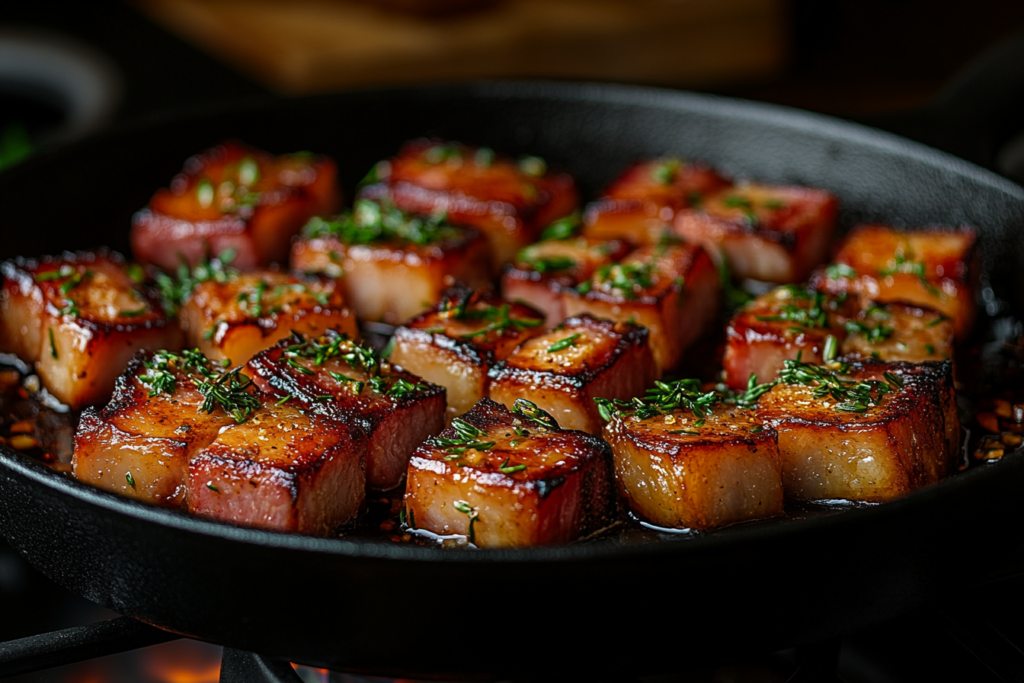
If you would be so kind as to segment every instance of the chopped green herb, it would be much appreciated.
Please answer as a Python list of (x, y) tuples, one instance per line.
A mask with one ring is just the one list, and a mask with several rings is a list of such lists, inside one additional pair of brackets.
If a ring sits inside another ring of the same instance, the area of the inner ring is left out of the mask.
[(561, 351), (571, 347), (580, 336), (581, 338), (581, 333), (574, 333), (574, 334), (559, 340), (547, 348), (547, 353), (553, 353)]
[[(592, 286), (597, 286), (611, 290), (617, 290), (622, 297), (630, 300), (635, 299), (640, 291), (655, 284), (652, 276), (656, 270), (653, 263), (627, 263), (607, 264), (597, 269), (592, 280), (584, 283), (576, 288), (578, 292), (585, 293), (590, 290)], [(586, 291), (582, 290), (586, 284)]]
[(931, 328), (936, 326), (948, 319), (945, 315), (940, 315), (925, 325), (925, 328)]
[(723, 299), (728, 309), (733, 310), (737, 309), (749, 302), (754, 298), (751, 294), (742, 289), (734, 286), (727, 255), (722, 251), (718, 249), (718, 258), (715, 260), (720, 282), (724, 295)]
[(830, 397), (837, 403), (833, 406), (836, 411), (863, 413), (878, 402), (883, 395), (897, 390), (902, 387), (902, 382), (889, 372), (884, 376), (887, 381), (846, 379), (849, 369), (848, 363), (839, 363), (838, 367), (829, 367), (804, 363), (798, 360), (786, 360), (778, 380), (787, 384), (813, 387), (812, 395), (816, 398)]
[(579, 212), (575, 212), (568, 216), (558, 219), (545, 228), (540, 237), (540, 241), (557, 240), (563, 240), (574, 236), (583, 223)]
[(197, 200), (201, 207), (207, 208), (211, 206), (215, 197), (215, 190), (213, 185), (209, 179), (203, 178), (198, 183), (196, 187), (196, 194)]
[(132, 489), (136, 489), (136, 483), (134, 477), (130, 471), (126, 473), (125, 478), (127, 483)]
[(560, 429), (559, 425), (555, 418), (532, 402), (522, 398), (517, 398), (513, 405), (511, 412), (514, 414), (519, 415), (543, 428), (556, 431)]
[(456, 438), (438, 437), (433, 437), (432, 443), (442, 449), (449, 451), (453, 455), (446, 459), (455, 459), (468, 449), (487, 450), (495, 445), (495, 441), (485, 441), (480, 438), (486, 435), (482, 430), (460, 418), (452, 419), (451, 427), (456, 431)]
[(286, 394), (281, 398), (274, 403), (279, 406), (284, 404), (293, 398), (292, 397), (291, 395)]
[(514, 465), (509, 465), (509, 459), (507, 458), (498, 468), (500, 472), (505, 474), (509, 474), (524, 470), (528, 467), (524, 464)]
[(55, 339), (53, 329), (52, 327), (48, 329), (48, 333), (50, 346), (51, 356), (54, 359), (58, 359), (58, 354), (55, 343)]
[(924, 345), (927, 353), (930, 355), (934, 355), (935, 353), (935, 347), (931, 344), (929, 343)]
[(836, 263), (826, 267), (825, 271), (826, 275), (829, 279), (851, 279), (857, 277), (857, 273), (850, 265), (843, 263)]
[(667, 433), (672, 434), (698, 435), (702, 433), (696, 430), (680, 429), (677, 430), (668, 430)]
[(661, 185), (670, 185), (674, 180), (682, 164), (682, 160), (675, 158), (668, 158), (661, 161), (651, 168), (651, 174), (654, 180)]
[(137, 317), (143, 315), (149, 311), (148, 305), (143, 307), (135, 310), (119, 310), (119, 316), (126, 317)]
[(861, 321), (855, 320), (850, 320), (845, 323), (845, 330), (850, 334), (861, 334), (870, 344), (876, 344), (889, 338), (894, 333), (894, 328), (880, 323), (873, 326)]
[(467, 540), (471, 543), (475, 543), (475, 536), (474, 525), (478, 518), (478, 512), (476, 508), (471, 507), (467, 501), (461, 500), (453, 502), (453, 507), (460, 512), (468, 515), (469, 519), (469, 523), (467, 536)]
[(128, 276), (134, 283), (139, 284), (145, 280), (145, 272), (142, 266), (137, 263), (131, 263), (126, 266), (125, 271)]
[(838, 350), (838, 343), (836, 337), (830, 334), (826, 338), (823, 351), (823, 358), (826, 363), (832, 362), (836, 357)]
[(309, 220), (301, 231), (305, 239), (329, 237), (334, 237), (346, 245), (361, 245), (395, 240), (422, 246), (459, 238), (465, 233), (448, 223), (446, 214), (436, 214), (425, 218), (406, 213), (391, 205), (384, 205), (368, 200), (361, 199), (356, 201), (353, 212), (341, 214), (332, 220), (316, 217)]
[(206, 485), (209, 490), (220, 493), (219, 492), (219, 488), (211, 481), (206, 483)]
[(792, 295), (778, 306), (778, 312), (772, 315), (754, 316), (759, 321), (786, 321), (807, 328), (815, 328), (822, 329), (828, 327), (826, 296), (821, 292), (809, 293), (799, 287), (785, 287)]

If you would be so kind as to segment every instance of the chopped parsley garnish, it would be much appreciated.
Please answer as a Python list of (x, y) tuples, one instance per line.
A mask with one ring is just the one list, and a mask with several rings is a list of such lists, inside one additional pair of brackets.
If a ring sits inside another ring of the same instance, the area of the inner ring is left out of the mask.
[(573, 346), (575, 342), (581, 335), (581, 333), (574, 333), (574, 334), (559, 340), (547, 348), (547, 353), (555, 353), (564, 350)]
[(464, 232), (448, 223), (446, 214), (437, 214), (427, 217), (416, 216), (404, 212), (393, 206), (385, 206), (369, 200), (357, 200), (353, 211), (344, 213), (331, 220), (315, 217), (309, 220), (303, 229), (303, 237), (308, 238), (335, 237), (345, 245), (360, 245), (393, 240), (397, 240), (422, 246), (460, 237)]
[(834, 409), (843, 412), (863, 413), (878, 402), (883, 395), (899, 390), (903, 385), (902, 379), (891, 373), (883, 374), (885, 381), (848, 379), (849, 364), (844, 362), (828, 365), (812, 365), (796, 360), (786, 360), (778, 381), (787, 384), (813, 387), (812, 394), (815, 398), (831, 397), (835, 402)]
[(532, 402), (522, 398), (517, 398), (513, 405), (511, 412), (522, 417), (531, 422), (543, 428), (556, 431), (561, 428), (555, 418)]

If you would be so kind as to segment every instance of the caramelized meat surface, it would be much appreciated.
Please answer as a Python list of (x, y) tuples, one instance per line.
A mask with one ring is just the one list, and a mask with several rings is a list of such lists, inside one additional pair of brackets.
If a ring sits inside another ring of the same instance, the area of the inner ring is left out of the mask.
[(711, 411), (680, 407), (652, 414), (628, 410), (615, 413), (605, 429), (604, 436), (611, 446), (619, 491), (635, 513), (655, 524), (666, 527), (705, 529), (748, 520), (781, 515), (783, 511), (783, 491), (776, 431), (760, 424), (749, 410), (717, 406)]
[(599, 436), (603, 426), (594, 398), (627, 400), (644, 392), (659, 376), (648, 340), (648, 330), (637, 325), (600, 320), (585, 315), (569, 319), (555, 329), (526, 341), (502, 362), (490, 371), (490, 398), (511, 408), (519, 398), (527, 399), (554, 417), (563, 429), (582, 430)]
[(337, 330), (355, 338), (358, 334), (356, 319), (347, 307), (337, 282), (328, 278), (303, 277), (271, 270), (232, 273), (226, 279), (213, 279), (197, 284), (178, 315), (187, 345), (197, 347), (211, 358), (218, 360), (229, 359), (234, 365), (243, 365), (258, 352), (289, 336), (293, 331), (318, 336), (329, 330)]
[(366, 440), (359, 430), (314, 414), (307, 414), (295, 407), (268, 401), (245, 422), (223, 429), (211, 444), (198, 451), (189, 463), (189, 487), (188, 510), (194, 514), (236, 524), (272, 530), (321, 535), (333, 534), (340, 525), (354, 520), (365, 496), (363, 465), (366, 455)]
[(978, 275), (978, 258), (975, 233), (972, 229), (949, 230), (919, 230), (904, 232), (886, 226), (869, 225), (856, 228), (846, 236), (835, 258), (835, 263), (816, 274), (813, 281), (816, 286), (828, 292), (850, 292), (878, 302), (901, 302), (934, 310), (952, 319), (957, 339), (965, 339), (973, 326)]
[(949, 362), (916, 364), (872, 361), (826, 367), (788, 362), (779, 383), (759, 400), (757, 418), (777, 429), (786, 495), (800, 500), (841, 499), (868, 501), (888, 501), (948, 476), (955, 466), (960, 430)]
[(414, 316), (439, 299), (443, 291), (457, 282), (473, 287), (485, 286), (490, 280), (490, 248), (487, 239), (477, 230), (452, 226), (440, 218), (417, 217), (361, 199), (352, 214), (344, 214), (331, 221), (314, 218), (303, 229), (302, 236), (292, 247), (291, 265), (295, 271), (316, 272), (340, 279), (346, 299), (360, 319), (398, 323)]
[(287, 260), (291, 240), (311, 216), (336, 212), (340, 203), (335, 164), (329, 158), (300, 153), (275, 157), (235, 142), (227, 142), (189, 159), (180, 174), (173, 179), (169, 188), (158, 190), (148, 207), (135, 214), (131, 231), (132, 251), (139, 260), (168, 271), (173, 270), (182, 259), (192, 267), (206, 256), (232, 250), (236, 253), (236, 266), (250, 268)]
[(167, 316), (161, 303), (137, 282), (141, 277), (118, 253), (102, 250), (71, 253), (39, 259), (17, 259), (0, 264), (3, 283), (0, 292), (0, 351), (14, 354), (34, 366), (48, 391), (59, 400), (74, 409), (103, 402), (110, 398), (117, 377), (137, 350), (179, 349), (181, 335), (173, 320)]
[(439, 433), (444, 428), (445, 390), (403, 370), (380, 358), (376, 353), (340, 334), (331, 333), (317, 339), (296, 335), (257, 355), (249, 362), (248, 370), (260, 388), (277, 400), (352, 426), (362, 431), (367, 440), (366, 479), (371, 489), (388, 490), (400, 484), (413, 450), (429, 436)]
[(513, 264), (505, 271), (502, 281), (502, 289), (505, 299), (527, 303), (544, 313), (547, 327), (553, 327), (561, 323), (566, 317), (562, 293), (565, 289), (573, 288), (590, 278), (597, 269), (621, 260), (629, 249), (624, 241), (600, 241), (579, 237), (570, 237), (565, 239), (550, 239), (533, 244), (519, 252)]
[(543, 227), (573, 212), (579, 202), (574, 180), (568, 174), (549, 171), (543, 160), (535, 157), (526, 157), (518, 161), (496, 155), (488, 148), (475, 148), (460, 144), (418, 140), (406, 144), (395, 158), (378, 164), (372, 174), (376, 181), (360, 190), (360, 196), (370, 199), (389, 201), (404, 211), (423, 214), (445, 214), (452, 223), (477, 228), (489, 238), (496, 266), (511, 261), (519, 250), (537, 239)]
[(507, 302), (489, 293), (457, 287), (447, 291), (442, 300), (429, 311), (415, 318), (396, 330), (390, 361), (434, 384), (445, 387), (447, 393), (448, 419), (467, 411), (488, 394), (489, 382), (488, 371), (499, 361), (504, 359), (524, 340), (542, 333), (543, 318), (541, 313), (526, 305)]
[(876, 359), (886, 361), (905, 361), (915, 363), (947, 360), (952, 358), (954, 333), (952, 321), (941, 314), (928, 309), (897, 303), (879, 305), (871, 305), (859, 311), (857, 315), (845, 321), (846, 336), (840, 345), (840, 355), (853, 359)]
[(731, 183), (714, 170), (702, 165), (689, 164), (679, 158), (664, 158), (639, 162), (629, 168), (607, 188), (601, 198), (588, 206), (585, 215), (585, 236), (600, 241), (619, 239), (636, 244), (658, 244), (666, 234), (670, 234), (676, 213), (685, 208), (700, 204), (704, 196), (726, 187)]
[(553, 419), (527, 402), (520, 402), (513, 411), (485, 398), (438, 436), (421, 445), (410, 462), (404, 503), (408, 525), (440, 535), (461, 534), (478, 547), (494, 548), (565, 544), (606, 526), (612, 506), (610, 455), (607, 444), (589, 434), (559, 429)]
[(588, 313), (596, 317), (622, 322), (633, 322), (647, 327), (650, 332), (650, 343), (660, 370), (665, 371), (678, 365), (683, 353), (702, 333), (717, 311), (720, 294), (720, 282), (714, 265), (701, 246), (682, 244), (662, 244), (640, 247), (619, 263), (599, 267), (592, 277), (575, 288), (564, 292), (565, 314), (572, 316)]
[(708, 249), (720, 248), (738, 277), (779, 283), (795, 282), (806, 279), (814, 268), (825, 261), (838, 209), (838, 202), (834, 196), (826, 192), (808, 188), (747, 184), (734, 186), (704, 198), (699, 206), (678, 212), (675, 224), (677, 234)]
[(178, 507), (186, 503), (188, 462), (197, 450), (210, 444), (221, 429), (236, 422), (235, 417), (218, 404), (209, 401), (201, 390), (223, 375), (224, 370), (197, 353), (185, 351), (182, 355), (160, 350), (156, 354), (139, 351), (118, 378), (111, 402), (101, 409), (89, 408), (83, 412), (75, 436), (73, 472), (78, 479), (106, 490), (157, 505)]

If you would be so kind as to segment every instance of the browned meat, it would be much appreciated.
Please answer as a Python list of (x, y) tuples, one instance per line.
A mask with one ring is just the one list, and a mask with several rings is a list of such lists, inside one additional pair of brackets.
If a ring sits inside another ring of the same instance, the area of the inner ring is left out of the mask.
[(860, 310), (857, 315), (845, 321), (846, 336), (840, 345), (840, 355), (852, 359), (867, 359), (872, 358), (885, 361), (906, 361), (915, 363), (952, 359), (954, 332), (952, 321), (941, 314), (931, 310), (898, 303), (871, 305)]
[(506, 299), (528, 303), (545, 314), (547, 328), (551, 328), (561, 323), (566, 318), (562, 293), (565, 289), (576, 287), (582, 282), (591, 278), (596, 269), (621, 260), (626, 254), (628, 249), (626, 242), (616, 241), (601, 242), (581, 237), (569, 237), (564, 239), (548, 239), (525, 248), (518, 254), (514, 263), (505, 271), (502, 281), (502, 291)]
[(705, 529), (742, 521), (783, 514), (783, 489), (776, 431), (754, 419), (753, 411), (721, 404), (721, 397), (713, 392), (703, 392), (695, 379), (659, 384), (644, 400), (628, 402), (605, 402), (601, 408), (610, 419), (603, 435), (611, 445), (619, 491), (635, 513), (657, 525), (668, 527)]
[(680, 210), (700, 203), (704, 196), (726, 187), (731, 183), (707, 166), (691, 164), (677, 158), (664, 158), (639, 162), (629, 168), (607, 188), (601, 198), (586, 208), (584, 235), (598, 241), (620, 239), (636, 244), (658, 244), (666, 234), (671, 233), (675, 215)]
[(529, 400), (554, 417), (563, 429), (575, 429), (599, 435), (604, 424), (599, 415), (595, 398), (627, 400), (644, 392), (659, 376), (648, 340), (648, 329), (633, 324), (600, 320), (585, 315), (566, 320), (562, 325), (540, 336), (527, 340), (501, 363), (490, 371), (490, 398), (511, 408), (519, 397)]
[(543, 227), (576, 210), (578, 197), (574, 181), (568, 174), (549, 171), (543, 159), (528, 157), (515, 161), (498, 155), (486, 148), (475, 148), (456, 143), (417, 140), (406, 144), (395, 158), (379, 163), (371, 174), (374, 182), (360, 190), (360, 197), (377, 200), (388, 200), (404, 211), (425, 214), (445, 214), (452, 223), (477, 228), (490, 239), (496, 266), (511, 261), (519, 250), (537, 239)]
[(419, 447), (410, 462), (404, 503), (406, 522), (412, 527), (443, 535), (460, 534), (479, 547), (519, 547), (567, 543), (606, 526), (613, 499), (608, 445), (588, 433), (560, 430), (552, 418), (524, 400), (511, 411), (486, 398), (438, 436)]
[(566, 314), (572, 316), (588, 313), (596, 317), (623, 322), (634, 322), (649, 328), (651, 345), (660, 370), (665, 371), (678, 365), (683, 353), (702, 333), (717, 311), (720, 294), (720, 282), (714, 265), (704, 250), (696, 245), (675, 244), (646, 245), (636, 250), (619, 263), (598, 268), (592, 277), (574, 289), (563, 292)]
[(829, 292), (850, 292), (878, 302), (900, 302), (934, 310), (952, 319), (957, 339), (965, 339), (973, 325), (979, 271), (975, 232), (971, 229), (948, 230), (934, 229), (904, 232), (878, 224), (857, 227), (846, 236), (835, 258), (835, 263), (816, 274), (812, 282), (819, 288)]
[(675, 225), (676, 232), (686, 239), (701, 244), (708, 250), (721, 249), (737, 277), (782, 283), (805, 280), (814, 268), (825, 261), (834, 228), (838, 207), (837, 199), (827, 192), (810, 188), (745, 184), (725, 189), (704, 199), (699, 206), (678, 212)]
[(296, 407), (268, 401), (245, 422), (222, 430), (211, 444), (200, 450), (190, 461), (188, 510), (195, 514), (235, 524), (272, 530), (324, 535), (333, 533), (341, 525), (354, 519), (365, 496), (363, 465), (366, 454), (366, 439), (359, 430), (317, 415), (304, 413)]
[(429, 436), (440, 432), (444, 428), (445, 390), (404, 371), (343, 334), (330, 333), (317, 339), (296, 335), (257, 355), (249, 362), (248, 370), (261, 389), (279, 401), (357, 428), (365, 434), (368, 442), (366, 465), (367, 484), (374, 489), (385, 490), (393, 488), (400, 483), (413, 450)]
[(358, 334), (356, 319), (347, 307), (337, 282), (328, 278), (302, 277), (270, 269), (241, 273), (234, 272), (224, 279), (213, 279), (197, 284), (178, 314), (188, 347), (196, 347), (215, 360), (229, 359), (234, 365), (244, 365), (253, 355), (287, 337), (294, 331), (317, 336), (328, 330), (337, 330), (355, 338)]
[(783, 464), (783, 480), (787, 496), (798, 499), (841, 499), (877, 501), (891, 500), (949, 475), (955, 467), (960, 431), (949, 362), (916, 364), (871, 362), (822, 366), (788, 361), (779, 383), (761, 398), (757, 406), (757, 418), (778, 430), (779, 450)]
[(287, 260), (291, 240), (311, 216), (336, 212), (340, 203), (334, 162), (325, 157), (300, 153), (275, 157), (235, 142), (227, 142), (189, 159), (180, 174), (173, 179), (168, 189), (160, 189), (151, 200), (149, 206), (135, 215), (131, 232), (132, 251), (139, 260), (169, 271), (175, 269), (182, 259), (192, 267), (205, 257), (231, 250), (236, 254), (235, 264), (244, 269)]
[[(88, 408), (83, 413), (75, 435), (73, 473), (78, 479), (107, 490), (154, 504), (176, 507), (185, 503), (189, 458), (199, 449), (209, 445), (220, 430), (245, 416), (245, 410), (232, 416), (222, 405), (208, 400), (209, 390), (225, 371), (219, 364), (213, 364), (200, 354), (188, 351), (179, 354), (162, 351), (155, 353), (138, 352), (117, 380), (111, 402), (101, 409)], [(238, 385), (247, 383), (236, 376), (222, 381)]]
[(0, 293), (0, 351), (16, 354), (26, 363), (33, 364), (47, 390), (62, 402), (74, 409), (103, 402), (110, 398), (116, 378), (136, 351), (180, 348), (181, 334), (158, 300), (140, 285), (141, 275), (118, 254), (103, 249), (38, 259), (17, 259), (0, 264), (3, 283)]
[(360, 319), (398, 323), (421, 313), (429, 302), (437, 301), (445, 289), (459, 282), (471, 287), (484, 286), (490, 282), (490, 248), (487, 239), (477, 230), (452, 226), (440, 218), (414, 217), (394, 209), (385, 209), (372, 202), (359, 200), (352, 214), (344, 214), (330, 221), (314, 217), (303, 229), (302, 236), (292, 247), (292, 269), (304, 272), (317, 272), (340, 279), (346, 299)]
[(439, 303), (429, 311), (415, 318), (396, 330), (390, 360), (395, 364), (447, 390), (448, 419), (467, 411), (488, 394), (488, 371), (499, 361), (507, 357), (522, 341), (542, 333), (543, 315), (529, 306), (505, 301), (489, 293), (457, 287), (448, 291)]

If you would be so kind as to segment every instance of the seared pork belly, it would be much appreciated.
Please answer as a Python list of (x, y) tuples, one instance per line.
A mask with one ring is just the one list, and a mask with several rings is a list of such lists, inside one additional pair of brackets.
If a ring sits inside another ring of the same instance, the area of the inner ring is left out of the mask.
[(636, 244), (657, 244), (666, 234), (670, 234), (676, 213), (682, 209), (700, 204), (704, 196), (729, 186), (730, 182), (710, 168), (700, 165), (689, 164), (679, 158), (664, 158), (639, 162), (630, 167), (606, 189), (601, 198), (588, 206), (585, 215), (585, 236), (600, 241), (619, 239)]
[(417, 315), (440, 298), (442, 292), (457, 281), (474, 288), (490, 282), (490, 248), (487, 240), (477, 229), (453, 227), (441, 217), (417, 217), (364, 200), (358, 200), (354, 211), (329, 220), (314, 217), (303, 229), (302, 236), (292, 247), (291, 265), (294, 270), (339, 278), (347, 301), (360, 319), (398, 323)]
[(783, 368), (785, 360), (799, 359), (809, 363), (821, 363), (827, 339), (831, 336), (841, 339), (843, 335), (842, 312), (852, 306), (846, 297), (834, 297), (796, 285), (784, 285), (756, 298), (735, 314), (726, 328), (726, 346), (723, 358), (724, 381), (731, 389), (742, 390), (752, 375), (761, 383), (774, 379)]
[(410, 460), (404, 504), (407, 525), (442, 535), (461, 534), (478, 547), (494, 548), (565, 544), (606, 526), (613, 502), (608, 444), (586, 433), (559, 429), (553, 418), (525, 400), (516, 404), (512, 411), (485, 398), (440, 434), (420, 446)]
[(545, 314), (547, 328), (557, 326), (566, 318), (562, 294), (565, 289), (575, 287), (592, 276), (596, 269), (620, 260), (626, 255), (628, 248), (626, 242), (616, 241), (601, 242), (581, 237), (570, 237), (566, 239), (551, 239), (536, 243), (520, 251), (512, 265), (505, 271), (502, 281), (502, 292), (507, 300), (525, 302)]
[(447, 419), (467, 411), (488, 394), (489, 381), (488, 372), (499, 361), (503, 360), (524, 340), (542, 333), (543, 317), (537, 310), (522, 304), (507, 302), (489, 293), (457, 287), (448, 291), (431, 310), (415, 318), (395, 331), (390, 361), (434, 384), (445, 387), (447, 394)]
[(643, 393), (659, 376), (648, 340), (648, 330), (638, 325), (595, 319), (588, 315), (567, 319), (563, 324), (547, 333), (527, 340), (502, 362), (490, 371), (490, 398), (511, 408), (519, 398), (527, 399), (554, 417), (562, 428), (579, 430), (599, 435), (604, 425), (594, 398), (628, 400)]
[(403, 370), (380, 358), (376, 353), (341, 334), (330, 333), (317, 339), (296, 334), (254, 357), (248, 364), (249, 372), (259, 387), (277, 400), (355, 427), (363, 432), (367, 439), (366, 480), (371, 489), (385, 490), (393, 488), (400, 483), (413, 450), (429, 436), (438, 433), (445, 427), (445, 390)]
[(826, 259), (838, 209), (838, 202), (834, 196), (824, 191), (810, 188), (745, 184), (726, 189), (705, 198), (697, 207), (680, 211), (676, 217), (675, 228), (677, 234), (710, 250), (718, 247), (724, 254), (737, 277), (780, 283), (795, 282), (806, 279), (813, 269)]
[(317, 336), (329, 330), (337, 330), (355, 338), (358, 334), (356, 318), (346, 306), (337, 282), (328, 278), (304, 277), (271, 270), (260, 270), (242, 273), (234, 273), (226, 278), (207, 280), (196, 285), (179, 313), (179, 319), (188, 346), (198, 347), (204, 354), (216, 360), (229, 359), (234, 365), (244, 365), (252, 356), (286, 338), (294, 331)]
[(647, 327), (650, 332), (650, 342), (660, 371), (671, 369), (679, 363), (683, 353), (702, 333), (717, 311), (720, 294), (720, 283), (715, 266), (704, 250), (698, 245), (675, 244), (641, 246), (620, 262), (598, 268), (590, 279), (571, 290), (566, 290), (563, 296), (566, 314), (573, 317), (587, 312), (596, 317), (623, 322), (633, 322)]
[(404, 211), (423, 214), (445, 214), (453, 224), (477, 228), (489, 238), (496, 266), (511, 261), (520, 249), (537, 240), (542, 227), (573, 212), (578, 203), (578, 194), (572, 177), (567, 174), (549, 171), (544, 161), (535, 157), (525, 157), (517, 161), (497, 155), (488, 148), (476, 148), (456, 143), (417, 140), (406, 144), (396, 158), (377, 164), (371, 174), (371, 183), (360, 190), (360, 196), (368, 199), (389, 201)]
[(230, 523), (271, 530), (323, 535), (334, 533), (339, 526), (355, 519), (365, 495), (364, 462), (366, 455), (366, 439), (358, 429), (301, 410), (297, 407), (268, 401), (245, 422), (223, 429), (212, 443), (197, 452), (190, 460), (188, 509), (192, 513)]
[(0, 292), (0, 351), (14, 354), (34, 367), (47, 390), (59, 400), (74, 409), (103, 402), (110, 398), (117, 377), (137, 350), (176, 349), (180, 347), (181, 333), (160, 302), (138, 283), (142, 276), (117, 253), (101, 250), (71, 253), (39, 259), (17, 259), (0, 264), (3, 283)]
[(310, 217), (335, 212), (340, 203), (334, 162), (325, 157), (299, 153), (275, 157), (235, 142), (226, 142), (189, 159), (167, 189), (160, 189), (151, 200), (149, 206), (135, 215), (131, 231), (132, 251), (139, 260), (169, 271), (175, 268), (182, 259), (190, 265), (196, 265), (206, 256), (232, 250), (236, 253), (235, 265), (242, 268), (252, 268), (286, 260), (292, 239)]
[(602, 409), (610, 419), (603, 435), (611, 446), (618, 489), (635, 513), (655, 524), (666, 527), (705, 529), (748, 520), (783, 514), (783, 491), (776, 431), (755, 420), (753, 411), (723, 404), (716, 392), (702, 392), (697, 380), (682, 380), (658, 384), (645, 399), (635, 401), (603, 402)]
[(872, 361), (824, 366), (787, 361), (779, 383), (761, 398), (756, 409), (758, 419), (777, 429), (786, 496), (801, 500), (840, 499), (867, 501), (888, 501), (941, 479), (955, 470), (960, 430), (949, 361), (917, 364)]
[(906, 361), (915, 363), (946, 360), (952, 357), (954, 334), (952, 321), (941, 314), (931, 310), (898, 303), (879, 305), (870, 305), (845, 321), (846, 336), (840, 345), (840, 353), (844, 358), (875, 359), (886, 361)]
[[(258, 404), (254, 397), (238, 399), (250, 383), (193, 351), (148, 353), (139, 351), (118, 378), (111, 401), (103, 409), (87, 408), (82, 414), (75, 436), (73, 472), (78, 479), (106, 490), (157, 505), (176, 507), (183, 505), (187, 497), (188, 461), (200, 449), (210, 444), (221, 429), (246, 417)], [(237, 400), (227, 407), (210, 397), (215, 387), (225, 389)]]
[(966, 338), (972, 327), (975, 314), (975, 300), (979, 271), (975, 232), (971, 229), (949, 230), (933, 229), (904, 232), (878, 224), (857, 227), (846, 236), (835, 258), (835, 263), (816, 274), (812, 282), (824, 291), (857, 293), (863, 297), (878, 302), (901, 302), (935, 310), (952, 319), (957, 340)]

